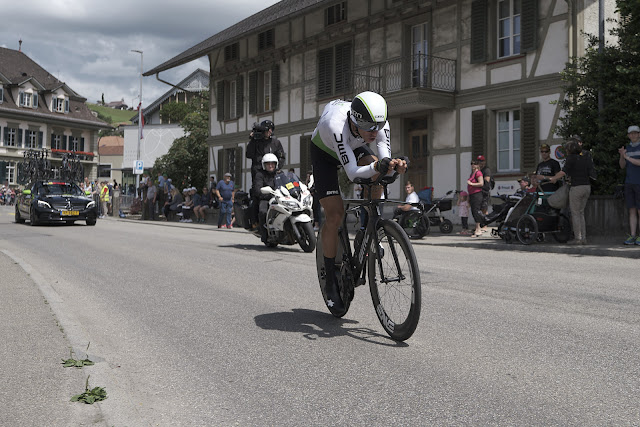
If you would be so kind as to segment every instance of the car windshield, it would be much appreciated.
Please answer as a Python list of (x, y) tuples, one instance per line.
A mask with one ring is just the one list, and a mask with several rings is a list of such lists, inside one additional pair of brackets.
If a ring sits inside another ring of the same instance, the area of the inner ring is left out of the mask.
[(70, 195), (77, 196), (83, 196), (84, 194), (76, 184), (68, 183), (51, 182), (49, 183), (42, 183), (39, 187), (38, 194), (42, 196)]

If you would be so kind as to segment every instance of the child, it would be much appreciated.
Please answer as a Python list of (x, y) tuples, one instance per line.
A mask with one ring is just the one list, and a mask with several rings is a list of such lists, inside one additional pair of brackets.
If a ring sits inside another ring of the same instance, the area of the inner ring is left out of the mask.
[(461, 191), (458, 196), (457, 204), (460, 218), (462, 223), (462, 230), (459, 234), (466, 235), (470, 234), (468, 227), (468, 223), (469, 209), (470, 207), (468, 199), (468, 193), (465, 191)]

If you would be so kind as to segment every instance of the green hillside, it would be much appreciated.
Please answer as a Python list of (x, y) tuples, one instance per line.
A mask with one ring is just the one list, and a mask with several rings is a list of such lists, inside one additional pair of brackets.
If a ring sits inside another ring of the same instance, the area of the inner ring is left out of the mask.
[(98, 113), (100, 119), (110, 122), (111, 124), (115, 126), (120, 123), (124, 123), (131, 124), (130, 118), (136, 115), (136, 111), (114, 109), (95, 104), (87, 103), (89, 109)]

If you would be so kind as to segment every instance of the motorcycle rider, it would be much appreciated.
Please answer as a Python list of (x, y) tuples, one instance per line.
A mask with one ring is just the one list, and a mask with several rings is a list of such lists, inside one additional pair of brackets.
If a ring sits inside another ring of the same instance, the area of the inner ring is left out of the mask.
[(262, 242), (266, 244), (268, 235), (266, 225), (266, 217), (269, 206), (269, 201), (273, 195), (261, 193), (260, 188), (267, 186), (276, 189), (280, 184), (275, 182), (280, 180), (280, 175), (285, 179), (287, 178), (281, 171), (277, 170), (278, 160), (275, 154), (267, 153), (262, 158), (262, 168), (257, 171), (255, 179), (253, 182), (252, 191), (258, 202), (258, 214), (259, 228)]
[[(351, 181), (358, 177), (376, 179), (380, 173), (386, 174), (395, 171), (405, 173), (407, 165), (404, 159), (391, 159), (390, 138), (390, 129), (387, 119), (387, 104), (383, 97), (373, 92), (362, 92), (351, 101), (335, 100), (327, 104), (312, 136), (311, 153), (316, 194), (325, 212), (325, 220), (322, 231), (322, 243), (326, 275), (325, 284), (326, 304), (330, 309), (338, 312), (344, 310), (344, 304), (341, 299), (335, 276), (335, 260), (338, 242), (338, 230), (344, 214), (343, 202), (339, 188), (337, 170), (341, 165)], [(383, 189), (379, 187), (374, 189), (373, 198), (380, 198)], [(374, 141), (377, 147), (377, 158), (369, 146)]]
[[(250, 140), (246, 149), (246, 158), (251, 159), (251, 170), (252, 182), (256, 180), (256, 175), (261, 168), (262, 164), (262, 159), (265, 154), (270, 153), (274, 154), (277, 158), (278, 163), (276, 167), (280, 169), (284, 166), (285, 158), (285, 153), (281, 143), (278, 139), (274, 137), (275, 125), (271, 120), (264, 120), (258, 125), (256, 122), (250, 135)], [(257, 194), (252, 190), (250, 195), (254, 204), (251, 213), (251, 223), (255, 224), (257, 217), (257, 206), (260, 200), (260, 193)]]

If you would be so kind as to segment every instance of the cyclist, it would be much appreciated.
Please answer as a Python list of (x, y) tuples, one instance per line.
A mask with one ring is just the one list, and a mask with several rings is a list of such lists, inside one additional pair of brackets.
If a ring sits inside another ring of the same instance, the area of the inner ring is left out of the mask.
[[(390, 129), (387, 119), (387, 104), (383, 97), (373, 92), (361, 92), (352, 101), (334, 100), (326, 106), (312, 135), (311, 154), (316, 195), (325, 211), (325, 221), (323, 225), (322, 242), (326, 275), (325, 281), (327, 300), (327, 306), (337, 311), (344, 309), (335, 277), (335, 257), (337, 252), (338, 232), (344, 213), (343, 201), (340, 195), (337, 168), (342, 166), (350, 180), (360, 177), (376, 179), (380, 173), (386, 174), (395, 171), (403, 174), (406, 170), (406, 161), (401, 159), (391, 159), (390, 138)], [(381, 198), (382, 188), (378, 186), (371, 195), (375, 198)], [(368, 145), (374, 141), (377, 147), (377, 157)]]

